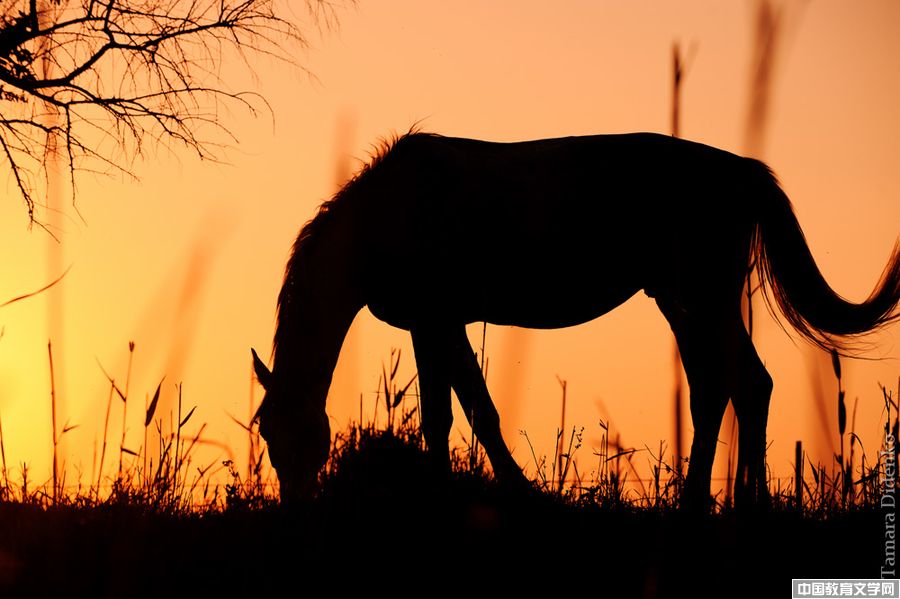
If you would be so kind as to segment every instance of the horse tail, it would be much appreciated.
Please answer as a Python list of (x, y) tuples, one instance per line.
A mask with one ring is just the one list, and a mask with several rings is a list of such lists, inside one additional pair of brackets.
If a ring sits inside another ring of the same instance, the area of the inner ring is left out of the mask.
[(900, 244), (895, 245), (892, 256), (875, 289), (866, 300), (858, 304), (848, 301), (833, 291), (823, 277), (812, 256), (789, 200), (772, 172), (762, 163), (753, 160), (757, 173), (757, 200), (760, 210), (751, 250), (755, 260), (764, 294), (770, 310), (775, 304), (787, 320), (801, 335), (820, 348), (845, 352), (851, 347), (854, 338), (876, 330), (900, 319), (897, 307), (900, 300)]

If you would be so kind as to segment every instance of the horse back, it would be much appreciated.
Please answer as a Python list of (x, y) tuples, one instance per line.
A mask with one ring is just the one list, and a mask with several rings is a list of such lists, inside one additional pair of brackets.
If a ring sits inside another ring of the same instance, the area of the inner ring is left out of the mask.
[(368, 269), (367, 285), (384, 305), (388, 291), (381, 280), (386, 264), (402, 265), (402, 276), (419, 295), (421, 309), (407, 304), (397, 311), (411, 314), (430, 309), (469, 321), (480, 320), (540, 328), (554, 328), (584, 322), (610, 310), (642, 288), (654, 296), (695, 277), (713, 260), (740, 261), (742, 252), (736, 237), (749, 237), (751, 217), (736, 182), (745, 159), (707, 146), (654, 134), (605, 135), (504, 143), (416, 134), (401, 139), (379, 165), (363, 210)]

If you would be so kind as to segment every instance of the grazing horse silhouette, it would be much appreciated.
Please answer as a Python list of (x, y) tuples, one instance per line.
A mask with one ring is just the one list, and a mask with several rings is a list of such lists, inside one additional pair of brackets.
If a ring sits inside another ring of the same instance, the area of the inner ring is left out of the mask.
[[(769, 300), (805, 338), (824, 349), (845, 348), (847, 340), (896, 320), (900, 288), (900, 246), (895, 250), (875, 292), (861, 304), (847, 302), (831, 290), (816, 266), (786, 195), (765, 164), (700, 144), (655, 134), (574, 137), (513, 143), (495, 143), (412, 132), (385, 146), (301, 231), (293, 247), (279, 297), (272, 372), (253, 353), (256, 373), (267, 392), (257, 415), (285, 499), (311, 495), (329, 451), (330, 429), (324, 403), (344, 337), (357, 312), (366, 305), (379, 320), (411, 332), (420, 380), (422, 430), (430, 453), (441, 467), (449, 467), (448, 440), (451, 423), (451, 386), (455, 391), (500, 480), (525, 480), (501, 436), (498, 416), (466, 336), (465, 325), (476, 321), (543, 329), (579, 325), (610, 311), (641, 290), (654, 299), (674, 331), (688, 378), (694, 434), (683, 500), (694, 507), (709, 506), (710, 479), (718, 432), (728, 400), (733, 401), (740, 429), (736, 502), (750, 504), (768, 499), (765, 467), (766, 427), (772, 382), (741, 321), (741, 297), (748, 265), (754, 261)], [(403, 271), (403, 289), (383, 273), (386, 266)]]

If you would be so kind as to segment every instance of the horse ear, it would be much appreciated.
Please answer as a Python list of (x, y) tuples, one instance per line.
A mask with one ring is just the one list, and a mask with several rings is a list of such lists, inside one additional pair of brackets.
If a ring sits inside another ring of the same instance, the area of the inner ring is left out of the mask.
[(259, 357), (255, 349), (251, 348), (254, 369), (256, 376), (263, 388), (268, 389), (272, 376), (271, 372)]

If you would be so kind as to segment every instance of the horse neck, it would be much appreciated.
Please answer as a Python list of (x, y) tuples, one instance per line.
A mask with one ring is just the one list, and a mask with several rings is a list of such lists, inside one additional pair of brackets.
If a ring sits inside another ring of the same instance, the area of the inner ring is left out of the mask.
[(320, 244), (320, 250), (292, 257), (280, 300), (278, 323), (275, 339), (274, 373), (292, 384), (308, 388), (328, 387), (346, 334), (355, 316), (363, 305), (359, 298), (360, 293), (354, 271), (353, 258), (346, 244)]

